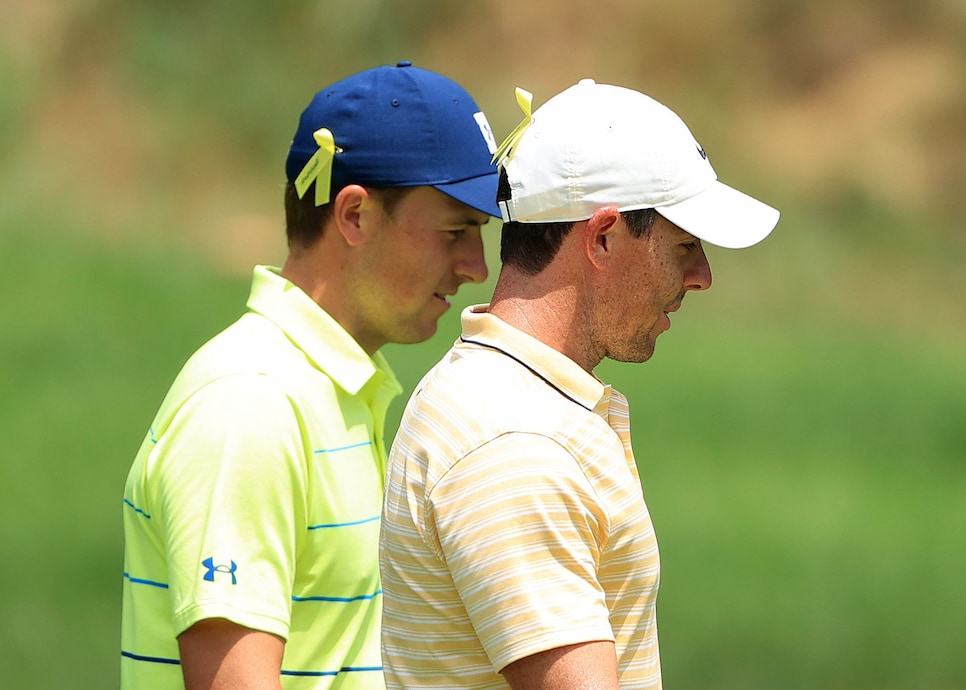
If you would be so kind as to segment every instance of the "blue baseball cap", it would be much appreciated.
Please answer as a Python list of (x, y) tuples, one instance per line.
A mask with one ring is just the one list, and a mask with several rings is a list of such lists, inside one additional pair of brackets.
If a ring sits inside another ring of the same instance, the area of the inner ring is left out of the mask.
[(471, 207), (495, 217), (501, 216), (496, 201), (498, 171), (492, 160), (496, 144), (486, 117), (466, 90), (446, 77), (401, 61), (395, 66), (381, 66), (350, 76), (319, 91), (302, 113), (286, 159), (286, 175), (294, 183), (320, 149), (317, 132), (324, 127), (332, 147), (330, 190), (336, 191), (351, 183), (377, 188), (420, 186), (430, 186)]

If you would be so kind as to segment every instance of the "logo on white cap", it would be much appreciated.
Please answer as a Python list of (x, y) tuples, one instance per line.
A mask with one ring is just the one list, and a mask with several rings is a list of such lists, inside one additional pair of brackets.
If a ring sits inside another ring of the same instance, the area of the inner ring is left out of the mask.
[(512, 142), (512, 151), (499, 162), (506, 174), (510, 195), (499, 204), (504, 220), (525, 223), (574, 222), (590, 218), (597, 209), (610, 204), (622, 212), (650, 207), (688, 233), (720, 247), (737, 248), (751, 246), (767, 236), (778, 222), (779, 211), (718, 181), (707, 154), (678, 115), (646, 94), (617, 86), (598, 84), (593, 79), (582, 79), (578, 84), (554, 96), (524, 121), (527, 125)]

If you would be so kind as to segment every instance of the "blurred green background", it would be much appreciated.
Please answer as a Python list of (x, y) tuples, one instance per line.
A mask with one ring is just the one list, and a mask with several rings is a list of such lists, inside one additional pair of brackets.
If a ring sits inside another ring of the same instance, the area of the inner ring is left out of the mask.
[[(782, 208), (783, 218), (772, 238), (744, 252), (709, 249), (716, 286), (689, 299), (645, 366), (603, 364), (598, 373), (629, 395), (636, 453), (662, 548), (661, 642), (668, 689), (950, 689), (966, 687), (966, 420), (966, 201), (966, 4), (958, 0), (842, 0), (836, 3), (670, 0), (330, 1), (6, 0), (0, 25), (0, 346), (0, 448), (0, 663), (5, 688), (110, 688), (118, 686), (121, 563), (121, 493), (128, 466), (168, 385), (188, 354), (241, 313), (253, 263), (280, 263), (284, 257), (281, 199), (284, 156), (300, 111), (319, 87), (361, 69), (406, 59), (461, 81), (485, 108), (498, 140), (519, 121), (512, 88), (527, 87), (537, 105), (584, 76), (637, 88), (670, 105), (690, 124), (724, 180)], [(408, 391), (457, 336), (458, 307), (443, 318), (438, 336), (423, 345), (386, 348)], [(455, 306), (487, 300), (493, 279), (462, 290)], [(498, 223), (488, 225), (491, 276), (498, 272)]]

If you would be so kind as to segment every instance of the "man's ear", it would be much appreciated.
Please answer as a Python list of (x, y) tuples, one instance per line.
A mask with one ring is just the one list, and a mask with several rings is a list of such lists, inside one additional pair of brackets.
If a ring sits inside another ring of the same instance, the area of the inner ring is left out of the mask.
[(333, 201), (333, 217), (338, 231), (348, 245), (357, 246), (365, 240), (365, 213), (370, 210), (374, 201), (366, 188), (355, 184), (344, 187), (340, 190)]
[(614, 243), (617, 229), (621, 221), (621, 215), (615, 206), (599, 208), (585, 223), (582, 229), (583, 233), (584, 251), (587, 258), (594, 266), (600, 267), (609, 260), (614, 249)]

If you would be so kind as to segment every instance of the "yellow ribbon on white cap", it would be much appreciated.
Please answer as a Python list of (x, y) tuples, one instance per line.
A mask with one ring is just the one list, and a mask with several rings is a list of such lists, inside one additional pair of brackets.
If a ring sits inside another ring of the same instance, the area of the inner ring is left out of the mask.
[(516, 87), (515, 92), (517, 102), (525, 117), (509, 135), (504, 140), (497, 149), (491, 160), (491, 164), (499, 160), (501, 166), (505, 164), (510, 159), (517, 144), (527, 129), (533, 123), (532, 110), (532, 104), (533, 94), (519, 87)]
[(320, 128), (313, 133), (313, 137), (319, 148), (306, 164), (294, 182), (299, 199), (303, 198), (305, 193), (312, 182), (316, 182), (315, 205), (322, 206), (330, 201), (330, 194), (333, 160), (336, 149), (333, 134), (327, 128)]

